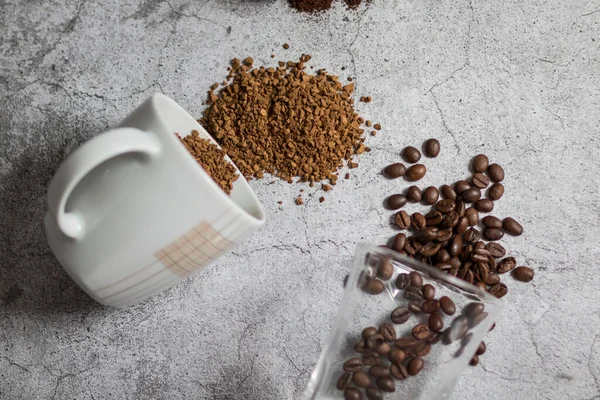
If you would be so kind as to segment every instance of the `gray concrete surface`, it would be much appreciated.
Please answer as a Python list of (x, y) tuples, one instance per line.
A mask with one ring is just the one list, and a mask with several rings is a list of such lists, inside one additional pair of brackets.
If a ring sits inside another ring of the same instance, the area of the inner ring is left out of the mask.
[[(600, 1), (373, 0), (371, 6), (349, 11), (340, 6), (325, 15), (311, 16), (295, 14), (283, 0), (141, 1), (0, 1), (0, 399), (297, 399), (320, 352), (342, 294), (342, 284), (357, 240), (381, 243), (394, 234), (380, 200), (406, 184), (386, 181), (377, 173), (406, 145), (418, 145), (431, 135), (440, 138), (443, 148), (440, 158), (426, 161), (430, 171), (421, 185), (440, 184), (466, 177), (469, 158), (482, 151), (506, 168), (506, 195), (496, 206), (495, 215), (511, 215), (525, 223), (524, 236), (502, 240), (514, 257), (535, 269), (537, 275), (531, 285), (505, 279), (510, 290), (501, 322), (488, 338), (488, 352), (478, 367), (469, 369), (460, 381), (453, 398), (520, 399), (600, 399), (600, 227), (599, 187), (600, 183)], [(303, 52), (313, 54), (312, 65), (355, 77), (357, 96), (373, 95), (373, 103), (357, 105), (361, 114), (384, 125), (381, 134), (367, 139), (374, 151), (359, 158), (360, 166), (319, 204), (320, 192), (307, 190), (307, 205), (296, 207), (292, 201), (302, 186), (252, 181), (267, 213), (267, 226), (232, 253), (174, 289), (124, 311), (101, 307), (85, 296), (64, 273), (47, 248), (42, 228), (46, 189), (53, 172), (63, 158), (85, 140), (115, 124), (151, 93), (162, 91), (199, 116), (207, 87), (223, 78), (229, 58), (249, 56), (264, 64), (299, 56)]]

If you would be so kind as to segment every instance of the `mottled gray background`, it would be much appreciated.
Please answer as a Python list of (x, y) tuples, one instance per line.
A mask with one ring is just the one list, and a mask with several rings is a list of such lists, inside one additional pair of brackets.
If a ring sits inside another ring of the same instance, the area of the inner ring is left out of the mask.
[[(440, 137), (443, 149), (439, 158), (426, 161), (430, 171), (421, 185), (440, 184), (466, 177), (468, 160), (481, 151), (506, 167), (506, 196), (496, 205), (495, 215), (512, 215), (525, 224), (525, 235), (501, 241), (519, 261), (534, 268), (537, 276), (530, 285), (506, 279), (509, 290), (502, 320), (488, 338), (488, 351), (479, 366), (466, 371), (453, 398), (520, 399), (600, 399), (600, 250), (599, 163), (600, 137), (600, 1), (446, 0), (373, 0), (371, 6), (349, 11), (340, 6), (325, 15), (310, 16), (294, 13), (283, 0), (141, 1), (40, 1), (0, 0), (0, 399), (297, 399), (320, 352), (342, 294), (342, 284), (357, 240), (382, 243), (394, 233), (380, 200), (407, 185), (384, 180), (378, 173), (406, 145), (419, 145), (427, 137)], [(267, 180), (251, 182), (266, 209), (267, 225), (229, 255), (177, 287), (125, 311), (101, 307), (84, 295), (60, 268), (47, 247), (41, 226), (48, 182), (60, 161), (82, 142), (114, 125), (151, 93), (164, 92), (197, 116), (209, 85), (223, 79), (229, 58), (251, 56), (262, 64), (298, 57), (303, 51), (313, 56), (312, 65), (355, 77), (357, 96), (373, 95), (373, 103), (356, 105), (361, 114), (383, 125), (382, 133), (367, 140), (373, 151), (359, 158), (360, 166), (319, 204), (320, 191), (306, 190), (304, 207), (292, 205), (301, 186)]]

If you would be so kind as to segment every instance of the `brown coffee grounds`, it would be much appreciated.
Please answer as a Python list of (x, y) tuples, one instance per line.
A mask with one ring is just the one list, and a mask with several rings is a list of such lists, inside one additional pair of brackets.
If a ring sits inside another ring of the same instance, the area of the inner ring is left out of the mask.
[(234, 183), (239, 177), (233, 165), (225, 159), (225, 152), (209, 140), (200, 137), (198, 131), (194, 130), (191, 134), (183, 138), (176, 134), (180, 139), (187, 149), (212, 179), (229, 195), (231, 191)]
[(279, 62), (279, 67), (260, 67), (252, 69), (252, 59), (248, 58), (242, 64), (239, 59), (232, 60), (229, 77), (232, 81), (217, 93), (211, 89), (208, 96), (207, 107), (200, 122), (220, 144), (235, 164), (246, 177), (262, 178), (264, 173), (269, 173), (289, 182), (295, 177), (304, 182), (313, 182), (329, 179), (329, 184), (335, 184), (338, 178), (337, 171), (346, 162), (351, 169), (359, 165), (351, 160), (354, 155), (365, 152), (363, 130), (360, 126), (365, 121), (354, 111), (352, 95), (355, 84), (342, 85), (337, 76), (328, 74), (325, 70), (318, 70), (316, 75), (305, 72), (305, 64), (311, 57), (304, 54), (298, 62)]
[[(332, 6), (333, 0), (290, 0), (290, 5), (299, 11), (304, 12), (315, 12), (329, 10)], [(362, 4), (363, 0), (344, 0), (347, 6), (352, 9), (357, 7)]]

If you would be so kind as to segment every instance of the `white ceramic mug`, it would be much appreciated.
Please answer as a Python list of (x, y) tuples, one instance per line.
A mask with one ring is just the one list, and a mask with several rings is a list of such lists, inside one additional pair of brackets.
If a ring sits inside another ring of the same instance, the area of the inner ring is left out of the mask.
[(223, 192), (201, 167), (176, 136), (175, 131), (183, 137), (196, 129), (202, 137), (213, 140), (194, 118), (167, 96), (156, 94), (144, 102), (115, 129), (96, 136), (71, 154), (58, 169), (50, 185), (48, 195), (48, 211), (45, 217), (46, 234), (52, 251), (68, 273), (86, 293), (102, 304), (124, 308), (168, 288), (207, 265), (245, 239), (264, 223), (264, 214), (261, 206), (242, 174), (235, 182), (230, 196)]

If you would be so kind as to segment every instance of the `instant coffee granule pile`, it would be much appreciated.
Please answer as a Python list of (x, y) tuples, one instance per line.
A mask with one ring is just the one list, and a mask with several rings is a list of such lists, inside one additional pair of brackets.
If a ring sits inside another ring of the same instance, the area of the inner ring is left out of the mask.
[(183, 138), (177, 135), (188, 150), (212, 179), (229, 195), (233, 187), (233, 184), (239, 177), (233, 165), (224, 158), (226, 156), (225, 152), (209, 140), (200, 137), (198, 131), (194, 130), (191, 134)]
[[(297, 10), (303, 12), (315, 12), (329, 10), (332, 6), (334, 0), (290, 0), (290, 5)], [(343, 0), (349, 8), (355, 8), (359, 6), (364, 0)]]
[(359, 165), (352, 160), (353, 156), (370, 150), (364, 143), (364, 130), (360, 128), (364, 121), (353, 108), (354, 102), (351, 96), (354, 90), (354, 83), (342, 84), (337, 76), (329, 74), (322, 69), (313, 74), (305, 72), (305, 65), (312, 57), (308, 55), (302, 55), (298, 61), (279, 62), (277, 67), (253, 67), (253, 59), (249, 57), (243, 60), (233, 59), (229, 70), (228, 83), (217, 92), (218, 84), (214, 84), (208, 94), (207, 107), (200, 122), (219, 143), (235, 164), (246, 177), (262, 178), (265, 173), (272, 174), (292, 184), (294, 176), (314, 187), (315, 182), (326, 180), (335, 185), (338, 178), (337, 171), (346, 164), (350, 168), (355, 168)]

